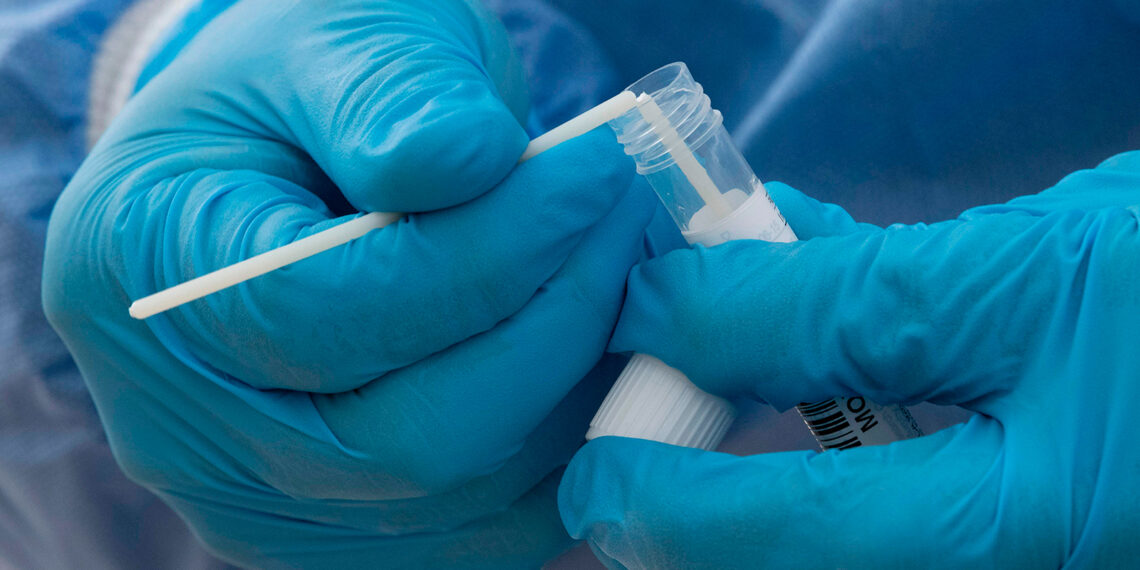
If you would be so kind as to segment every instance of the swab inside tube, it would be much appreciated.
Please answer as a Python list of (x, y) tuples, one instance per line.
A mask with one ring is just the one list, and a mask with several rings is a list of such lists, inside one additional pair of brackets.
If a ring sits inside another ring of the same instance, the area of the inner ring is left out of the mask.
[[(133, 302), (129, 309), (129, 315), (136, 319), (144, 319), (227, 288), (346, 243), (400, 219), (403, 214), (395, 213), (373, 212), (294, 242), (198, 277)], [(624, 91), (531, 141), (520, 158), (521, 163), (561, 143), (586, 133), (635, 108), (639, 102), (632, 92)]]
[(707, 172), (650, 95), (644, 92), (636, 97), (637, 108), (655, 133), (660, 137), (662, 144), (705, 203), (715, 214), (718, 219), (732, 214), (733, 208), (722, 194)]

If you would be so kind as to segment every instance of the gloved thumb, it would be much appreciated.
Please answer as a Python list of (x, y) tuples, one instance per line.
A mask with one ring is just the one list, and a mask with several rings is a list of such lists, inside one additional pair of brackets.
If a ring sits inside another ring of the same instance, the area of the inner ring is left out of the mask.
[(1002, 428), (995, 420), (981, 417), (927, 437), (880, 446), (825, 453), (791, 452), (741, 457), (625, 438), (604, 437), (587, 444), (569, 464), (559, 489), (559, 510), (571, 537), (586, 539), (607, 563), (632, 568), (866, 568), (930, 566), (930, 552), (954, 553), (941, 563), (954, 568), (975, 564), (993, 565), (992, 556), (1007, 557), (1006, 564), (1021, 567), (1057, 566), (1049, 548), (1032, 549), (1034, 545), (1002, 543), (1000, 490), (1003, 481)]
[(882, 404), (918, 401), (965, 405), (984, 413), (996, 395), (1015, 387), (1032, 353), (1045, 339), (1040, 323), (1043, 316), (1068, 311), (1074, 292), (1063, 284), (1078, 279), (1083, 267), (1071, 253), (1085, 236), (1081, 226), (1014, 212), (924, 226), (854, 227), (853, 233), (817, 237), (790, 244), (737, 241), (709, 248), (675, 251), (634, 268), (629, 278), (627, 298), (609, 350), (648, 353), (679, 369), (704, 390), (724, 396), (757, 398), (784, 410), (797, 403), (860, 394)]

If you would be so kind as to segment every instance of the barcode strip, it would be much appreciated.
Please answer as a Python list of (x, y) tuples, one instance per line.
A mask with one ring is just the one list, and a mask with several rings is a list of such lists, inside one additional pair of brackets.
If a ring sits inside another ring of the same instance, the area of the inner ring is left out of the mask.
[(820, 445), (824, 449), (851, 449), (862, 444), (835, 399), (821, 402), (800, 404), (798, 408), (806, 423)]
[(811, 415), (828, 408), (836, 407), (836, 402), (833, 400), (828, 400), (812, 404), (800, 404), (798, 407), (800, 411), (806, 415)]
[(817, 436), (824, 436), (833, 434), (850, 427), (842, 412), (838, 411), (833, 414), (823, 417), (815, 418), (808, 421), (809, 425)]

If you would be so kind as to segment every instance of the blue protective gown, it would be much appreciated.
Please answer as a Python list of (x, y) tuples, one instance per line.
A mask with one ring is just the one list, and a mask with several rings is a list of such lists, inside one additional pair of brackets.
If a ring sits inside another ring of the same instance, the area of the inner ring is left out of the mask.
[(181, 520), (159, 500), (125, 478), (114, 462), (83, 380), (63, 345), (43, 316), (40, 300), (40, 277), (46, 226), (53, 203), (85, 155), (83, 131), (89, 68), (98, 40), (127, 2), (117, 0), (29, 2), (17, 0), (0, 3), (0, 363), (0, 568), (95, 568), (220, 567), (193, 541)]
[[(937, 221), (968, 207), (1038, 191), (1070, 172), (1140, 146), (1140, 1), (978, 0), (833, 0), (705, 0), (700, 2), (620, 0), (486, 0), (503, 18), (528, 71), (534, 105), (528, 128), (534, 135), (570, 117), (663, 64), (684, 60), (724, 114), (726, 123), (761, 179), (784, 181), (816, 197), (841, 204), (861, 220), (878, 223)], [(124, 0), (0, 1), (0, 354), (0, 567), (39, 568), (219, 567), (197, 544), (175, 515), (156, 498), (127, 480), (115, 465), (81, 377), (41, 312), (39, 280), (45, 228), (52, 203), (84, 156), (83, 132), (91, 58), (100, 37), (128, 3)], [(738, 432), (734, 445), (755, 450), (811, 445), (803, 429), (779, 442), (748, 446)], [(796, 420), (769, 416), (751, 422), (797, 429)], [(933, 428), (955, 416), (928, 412)]]

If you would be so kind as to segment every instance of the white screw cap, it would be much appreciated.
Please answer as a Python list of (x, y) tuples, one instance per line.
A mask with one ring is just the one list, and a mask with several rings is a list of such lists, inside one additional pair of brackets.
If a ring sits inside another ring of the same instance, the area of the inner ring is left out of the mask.
[(591, 423), (586, 439), (610, 435), (651, 440), (674, 445), (711, 450), (719, 444), (735, 417), (735, 410), (731, 403), (723, 398), (706, 393), (695, 386), (684, 374), (651, 355), (635, 354), (615, 383)]

